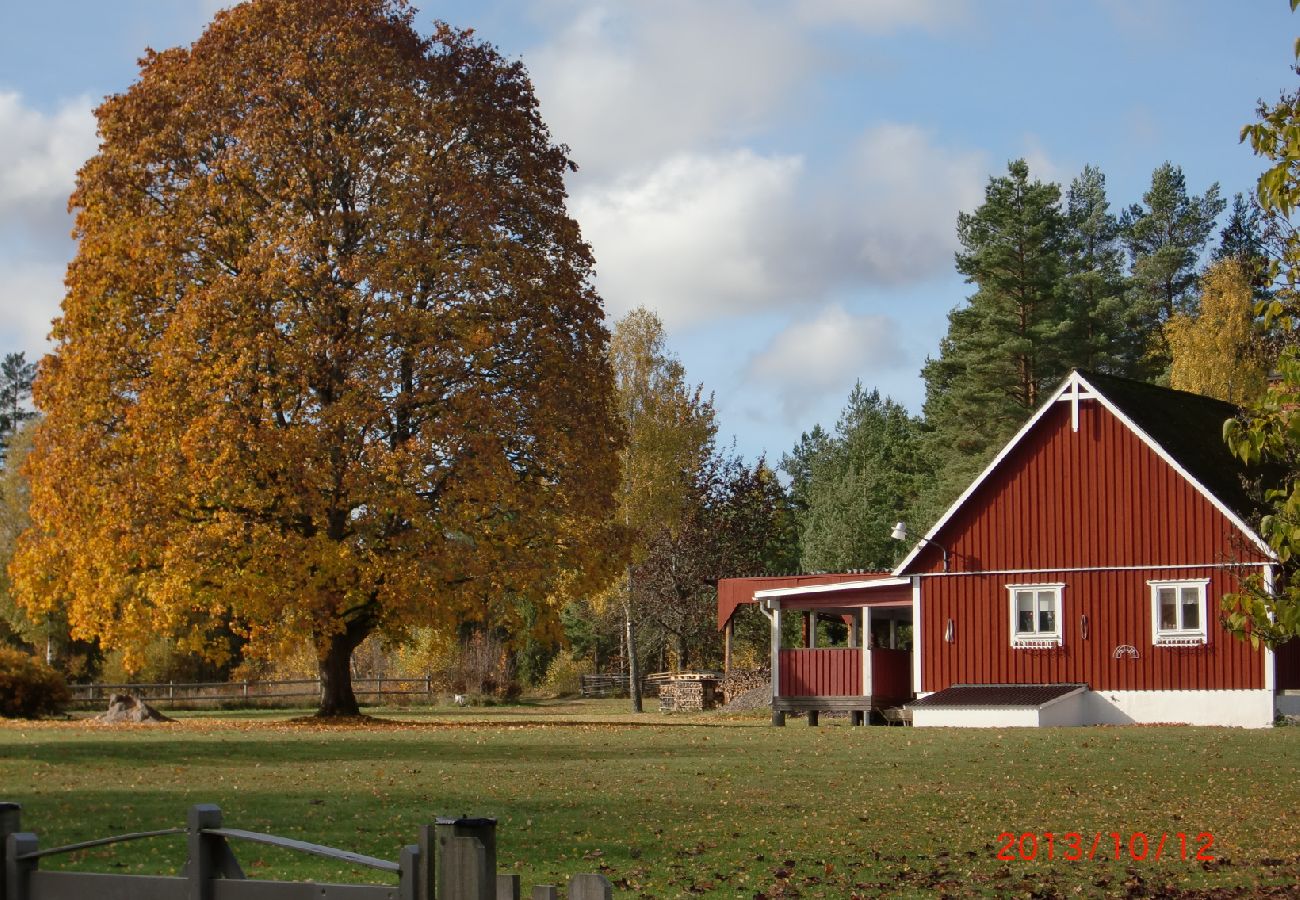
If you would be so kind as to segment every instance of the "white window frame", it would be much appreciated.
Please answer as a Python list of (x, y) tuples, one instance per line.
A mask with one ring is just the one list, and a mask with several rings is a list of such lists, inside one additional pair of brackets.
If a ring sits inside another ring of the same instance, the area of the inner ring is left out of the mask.
[[(1151, 580), (1147, 582), (1151, 591), (1151, 608), (1152, 642), (1154, 646), (1197, 646), (1208, 644), (1208, 588), (1210, 577), (1192, 579)], [(1189, 588), (1194, 589), (1198, 592), (1199, 627), (1193, 628), (1180, 627), (1172, 629), (1161, 628), (1159, 594), (1162, 589), (1172, 589), (1176, 591), (1176, 609), (1181, 624), (1183, 603), (1182, 591)]]
[[(1007, 584), (1009, 611), (1009, 622), (1011, 646), (1016, 649), (1043, 649), (1062, 646), (1064, 617), (1063, 596), (1064, 583)], [(1055, 629), (1050, 632), (1036, 630), (1032, 633), (1018, 632), (1018, 618), (1017, 593), (1031, 591), (1035, 594), (1035, 615), (1039, 592), (1050, 592), (1054, 595), (1055, 605)]]

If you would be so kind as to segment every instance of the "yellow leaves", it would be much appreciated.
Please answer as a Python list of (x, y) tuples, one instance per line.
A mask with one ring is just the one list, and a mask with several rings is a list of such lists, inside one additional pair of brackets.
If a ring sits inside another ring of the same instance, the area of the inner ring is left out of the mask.
[(567, 161), (536, 120), (526, 74), (465, 34), (444, 29), (430, 46), (413, 33), (400, 3), (282, 1), (241, 5), (220, 16), (193, 47), (149, 56), (138, 83), (97, 110), (104, 144), (78, 177), (79, 255), (71, 266), (57, 352), (37, 390), (46, 417), (33, 461), (34, 535), (18, 564), (25, 601), (34, 608), (65, 603), (76, 627), (126, 651), (160, 628), (191, 644), (201, 641), (204, 618), (236, 616), (267, 646), (304, 634), (336, 634), (363, 609), (369, 626), (399, 631), (406, 622), (449, 628), (466, 617), (503, 616), (521, 595), (543, 611), (535, 629), (553, 628), (556, 596), (597, 587), (620, 561), (607, 550), (621, 439), (589, 253), (561, 204)]
[(1170, 382), (1172, 387), (1240, 404), (1257, 396), (1264, 386), (1267, 372), (1253, 327), (1253, 300), (1249, 272), (1240, 260), (1225, 259), (1212, 266), (1203, 277), (1199, 311), (1196, 316), (1174, 315), (1164, 327), (1172, 355)]

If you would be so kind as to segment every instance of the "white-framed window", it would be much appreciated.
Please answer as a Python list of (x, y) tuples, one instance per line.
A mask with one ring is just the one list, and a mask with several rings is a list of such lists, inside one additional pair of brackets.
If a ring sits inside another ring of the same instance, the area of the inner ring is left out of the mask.
[(1148, 581), (1151, 588), (1153, 644), (1157, 645), (1176, 646), (1200, 645), (1207, 643), (1207, 611), (1206, 606), (1208, 578), (1185, 580)]
[(1019, 584), (1007, 585), (1009, 596), (1011, 643), (1013, 647), (1029, 649), (1060, 646), (1062, 642), (1061, 624), (1063, 620), (1062, 595), (1064, 583), (1050, 584)]

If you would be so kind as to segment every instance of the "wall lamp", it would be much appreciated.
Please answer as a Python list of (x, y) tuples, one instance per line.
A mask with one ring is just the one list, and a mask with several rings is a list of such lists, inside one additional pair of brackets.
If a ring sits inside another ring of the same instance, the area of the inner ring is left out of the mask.
[[(942, 551), (943, 571), (946, 574), (949, 570), (949, 550), (941, 544), (924, 537), (917, 539), (922, 543), (932, 544), (937, 547)], [(907, 525), (904, 521), (899, 521), (894, 527), (891, 533), (891, 538), (900, 541), (908, 541)]]

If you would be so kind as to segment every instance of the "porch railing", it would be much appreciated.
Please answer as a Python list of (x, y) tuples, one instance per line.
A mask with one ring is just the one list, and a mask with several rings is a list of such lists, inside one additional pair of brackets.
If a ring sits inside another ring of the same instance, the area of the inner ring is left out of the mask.
[(855, 648), (826, 648), (822, 649), (781, 649), (779, 659), (779, 695), (785, 697), (814, 696), (862, 696), (862, 650)]
[[(780, 654), (779, 695), (783, 697), (831, 697), (864, 695), (862, 650), (857, 648), (826, 648), (822, 649), (781, 649)], [(871, 696), (904, 700), (911, 698), (911, 651), (876, 648), (871, 651)]]

